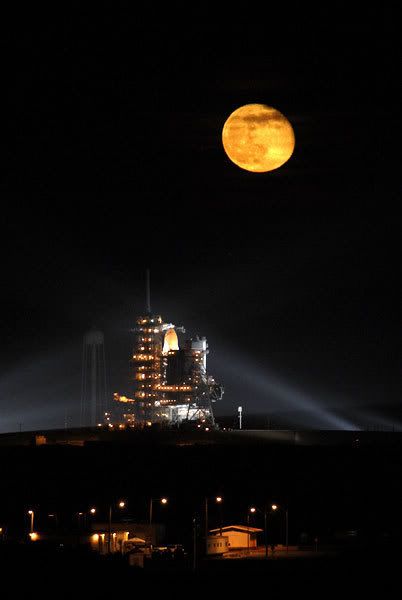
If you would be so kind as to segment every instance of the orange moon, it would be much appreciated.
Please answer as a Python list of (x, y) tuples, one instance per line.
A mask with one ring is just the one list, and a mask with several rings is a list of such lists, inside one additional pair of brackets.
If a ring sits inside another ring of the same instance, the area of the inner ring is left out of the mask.
[(237, 109), (230, 114), (223, 127), (222, 136), (223, 147), (229, 159), (239, 167), (248, 171), (261, 173), (271, 171), (280, 167), (289, 160), (294, 150), (295, 144), (295, 138), (292, 126), (286, 117), (280, 112), (274, 108), (263, 104), (247, 104)]

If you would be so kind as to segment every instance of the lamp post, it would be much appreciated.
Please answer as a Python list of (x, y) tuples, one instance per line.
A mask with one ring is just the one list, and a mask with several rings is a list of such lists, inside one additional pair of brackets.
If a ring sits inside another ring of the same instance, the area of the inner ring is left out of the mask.
[(54, 522), (55, 530), (58, 531), (59, 524), (58, 517), (57, 513), (52, 513), (48, 514), (48, 516), (49, 519), (54, 519)]
[(251, 553), (250, 552), (250, 515), (248, 511), (247, 516), (247, 530), (248, 528), (247, 537), (247, 554)]
[[(108, 554), (112, 553), (111, 552), (111, 532), (112, 512), (112, 503), (109, 504), (108, 526)], [(126, 505), (125, 501), (121, 500), (118, 504), (118, 507), (121, 509), (125, 508)]]
[(285, 515), (285, 539), (286, 553), (288, 554), (289, 545), (288, 534), (289, 527), (288, 526), (288, 509), (287, 505), (285, 509), (280, 506), (276, 505), (272, 505), (273, 510), (283, 510)]
[(196, 570), (197, 562), (197, 539), (198, 521), (196, 513), (195, 515), (194, 513), (192, 521), (193, 529), (192, 531), (193, 535), (193, 555), (192, 568), (194, 572)]
[(82, 512), (77, 512), (76, 514), (77, 518), (78, 530), (82, 530), (83, 528), (83, 521), (84, 513)]
[(30, 533), (33, 534), (34, 530), (34, 512), (33, 510), (29, 510), (28, 513), (30, 516)]
[(264, 505), (264, 510), (259, 509), (259, 508), (254, 506), (249, 509), (249, 512), (253, 514), (254, 513), (258, 511), (258, 512), (263, 513), (264, 519), (264, 535), (265, 555), (265, 559), (268, 559), (268, 537), (267, 530), (268, 514), (277, 510), (278, 506), (274, 504), (272, 504), (269, 511), (268, 510), (267, 504)]
[(150, 498), (149, 515), (149, 522), (150, 526), (152, 524), (153, 514), (153, 503), (154, 501), (158, 501), (161, 503), (159, 504), (165, 505), (168, 503), (168, 499), (165, 497), (161, 497), (163, 498)]
[[(209, 499), (206, 495), (205, 500), (205, 550), (206, 556), (208, 553), (208, 501)], [(215, 498), (215, 502), (221, 506), (223, 502), (223, 498), (220, 496), (216, 496)], [(220, 536), (222, 536), (222, 507), (220, 510)]]
[(289, 550), (288, 535), (288, 528), (289, 530), (288, 523), (288, 508), (286, 508), (285, 511), (285, 535), (286, 551), (287, 555)]
[[(247, 513), (247, 523), (248, 529), (250, 526), (250, 513), (253, 514), (258, 510), (254, 507), (250, 507)], [(248, 531), (248, 552), (249, 554), (250, 536), (250, 531)]]

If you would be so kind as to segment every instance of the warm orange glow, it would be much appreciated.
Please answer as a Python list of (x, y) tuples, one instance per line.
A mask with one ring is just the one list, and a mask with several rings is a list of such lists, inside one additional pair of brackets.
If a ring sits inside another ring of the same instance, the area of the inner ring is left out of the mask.
[(129, 403), (134, 403), (135, 401), (136, 400), (127, 397), (123, 395), (123, 396), (118, 395), (120, 394), (115, 393), (114, 396), (114, 400), (118, 402)]
[(255, 513), (256, 512), (256, 508), (255, 507), (251, 507), (250, 510), (251, 513)]
[(179, 350), (178, 341), (178, 337), (174, 329), (175, 328), (170, 328), (166, 333), (164, 339), (163, 354), (167, 354), (170, 351), (175, 351)]
[(154, 359), (154, 357), (153, 355), (143, 354), (139, 354), (137, 355), (133, 355), (133, 360), (140, 361), (150, 361)]
[(37, 541), (39, 538), (39, 534), (34, 532), (31, 532), (29, 535), (29, 536), (32, 542), (33, 541)]
[(95, 514), (96, 513), (96, 509), (95, 508), (91, 508), (90, 510), (91, 514)]
[(99, 535), (97, 534), (93, 534), (91, 537), (91, 538), (93, 541), (94, 542), (98, 542), (99, 538)]
[(180, 391), (178, 392), (190, 391), (192, 390), (192, 386), (184, 385), (161, 385), (159, 384), (155, 386), (155, 389), (162, 391)]
[(126, 507), (125, 506), (125, 501), (120, 501), (119, 503), (119, 507), (122, 508)]
[(217, 503), (221, 503), (223, 500), (223, 498), (219, 496), (217, 498), (216, 496), (216, 501)]
[(163, 504), (167, 504), (168, 500), (167, 498), (161, 498), (161, 503)]
[(285, 116), (276, 109), (264, 104), (247, 104), (234, 111), (225, 122), (222, 133), (222, 140), (225, 152), (232, 162), (241, 168), (253, 172), (267, 172), (278, 168), (288, 161), (293, 153), (295, 142), (295, 136), (291, 125)]
[(274, 510), (274, 511), (278, 509), (278, 506), (274, 504), (271, 506), (272, 510)]

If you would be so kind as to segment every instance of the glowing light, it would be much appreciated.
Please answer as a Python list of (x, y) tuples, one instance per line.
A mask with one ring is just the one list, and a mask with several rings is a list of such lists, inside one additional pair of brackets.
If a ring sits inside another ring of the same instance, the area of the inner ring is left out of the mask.
[(216, 502), (218, 503), (222, 503), (223, 499), (223, 498), (219, 496), (217, 497), (216, 498)]
[(119, 503), (119, 507), (122, 508), (126, 507), (125, 506), (125, 501), (120, 501)]
[(276, 511), (278, 508), (278, 506), (274, 504), (271, 506), (271, 507), (273, 511)]
[(123, 395), (124, 396), (117, 395), (119, 394), (115, 394), (114, 400), (119, 402), (126, 403), (134, 403), (135, 401), (136, 400), (127, 397)]
[(256, 512), (256, 508), (255, 507), (251, 507), (250, 510), (251, 513), (255, 513)]
[(99, 535), (95, 533), (95, 534), (92, 535), (91, 538), (93, 541), (94, 542), (98, 542), (99, 540)]
[(174, 329), (175, 328), (169, 328), (165, 335), (164, 339), (163, 354), (166, 354), (171, 351), (175, 351), (179, 350), (178, 341), (178, 337)]
[(284, 164), (292, 155), (295, 144), (295, 136), (291, 125), (285, 116), (276, 109), (264, 104), (247, 104), (234, 111), (225, 122), (222, 133), (222, 140), (225, 152), (232, 162), (241, 168), (253, 172), (266, 172), (276, 169)]
[(29, 532), (29, 536), (31, 540), (32, 541), (37, 541), (39, 538), (39, 534), (35, 532), (31, 532), (30, 534)]
[(155, 389), (163, 391), (177, 391), (182, 392), (187, 391), (191, 391), (192, 387), (193, 386), (185, 385), (178, 385), (180, 386), (172, 385), (166, 385), (156, 384)]
[(95, 508), (91, 508), (90, 511), (91, 514), (95, 514), (96, 513), (96, 509)]
[(168, 500), (167, 498), (161, 498), (161, 503), (165, 505), (166, 503), (167, 505)]

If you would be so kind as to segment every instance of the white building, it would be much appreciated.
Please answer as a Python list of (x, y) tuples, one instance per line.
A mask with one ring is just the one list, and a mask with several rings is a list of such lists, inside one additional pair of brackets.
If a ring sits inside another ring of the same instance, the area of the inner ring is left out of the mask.
[(227, 535), (222, 535), (210, 535), (207, 540), (207, 554), (212, 556), (213, 555), (221, 555), (229, 552), (229, 539)]

